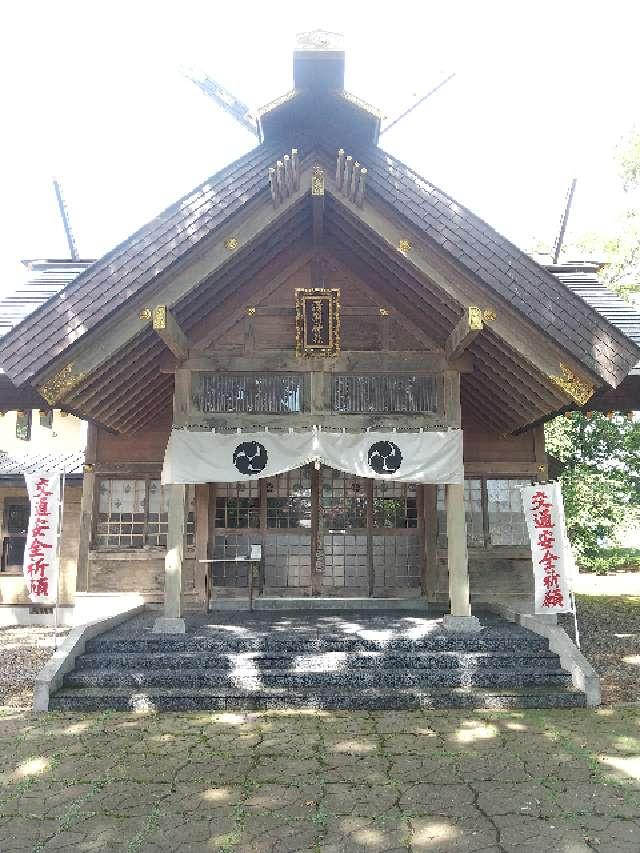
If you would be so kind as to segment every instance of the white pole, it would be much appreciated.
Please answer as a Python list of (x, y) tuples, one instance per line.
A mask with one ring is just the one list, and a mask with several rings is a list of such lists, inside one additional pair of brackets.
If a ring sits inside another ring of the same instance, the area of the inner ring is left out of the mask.
[(58, 525), (58, 532), (56, 549), (57, 565), (56, 599), (54, 609), (54, 650), (57, 651), (58, 637), (58, 614), (60, 591), (61, 559), (61, 541), (63, 525), (64, 511), (64, 499), (66, 476), (64, 470), (60, 476), (60, 495)]
[(577, 648), (580, 649), (580, 638), (577, 619), (576, 601), (575, 594), (572, 590), (571, 592), (572, 609), (573, 611), (574, 619), (575, 639)]

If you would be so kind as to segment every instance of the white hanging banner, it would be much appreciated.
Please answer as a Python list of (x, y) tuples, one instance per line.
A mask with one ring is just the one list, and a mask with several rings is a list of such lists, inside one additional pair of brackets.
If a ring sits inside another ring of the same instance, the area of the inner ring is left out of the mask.
[(162, 474), (162, 484), (193, 484), (211, 482), (229, 482), (273, 476), (301, 466), (313, 460), (312, 433), (243, 433), (223, 434), (173, 429), (166, 449)]
[(287, 433), (246, 433), (224, 434), (173, 430), (166, 450), (162, 478), (162, 484), (191, 484), (207, 482), (231, 482), (268, 477), (294, 469), (310, 462), (319, 462), (346, 472), (365, 477), (431, 484), (463, 484), (463, 450), (461, 429), (442, 432), (402, 433), (367, 432), (354, 434), (315, 430)]
[(438, 484), (463, 484), (463, 453), (462, 430), (415, 433), (400, 432), (340, 433), (319, 432), (320, 458), (322, 462), (336, 469), (364, 477), (419, 483)]
[(60, 510), (60, 473), (39, 473), (24, 475), (30, 502), (30, 515), (24, 555), (23, 572), (29, 596), (32, 602), (55, 603), (57, 599), (59, 563), (57, 548), (57, 541)]
[(559, 483), (547, 483), (524, 487), (521, 489), (524, 509), (531, 545), (534, 579), (535, 614), (573, 612), (571, 586), (575, 572), (575, 563), (566, 530), (563, 501)]

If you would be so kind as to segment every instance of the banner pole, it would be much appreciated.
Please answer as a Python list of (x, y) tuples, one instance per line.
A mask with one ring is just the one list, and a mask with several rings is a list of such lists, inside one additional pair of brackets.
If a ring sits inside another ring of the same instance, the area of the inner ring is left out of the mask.
[(57, 547), (56, 546), (57, 555), (56, 600), (54, 610), (54, 650), (57, 651), (58, 643), (59, 600), (60, 594), (61, 556), (61, 542), (64, 514), (64, 497), (66, 478), (64, 470), (60, 475), (60, 500), (59, 509), (58, 528)]
[(576, 600), (574, 591), (572, 589), (571, 594), (572, 606), (574, 618), (575, 641), (577, 648), (580, 649), (580, 637), (578, 625), (577, 616)]

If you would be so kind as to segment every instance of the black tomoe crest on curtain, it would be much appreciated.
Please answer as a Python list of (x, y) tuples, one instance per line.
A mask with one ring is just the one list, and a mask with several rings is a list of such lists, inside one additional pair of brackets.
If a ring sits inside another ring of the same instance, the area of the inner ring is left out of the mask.
[(258, 474), (264, 470), (268, 462), (268, 455), (266, 447), (261, 443), (257, 441), (247, 441), (239, 444), (235, 449), (233, 453), (233, 464), (239, 472), (245, 475), (253, 475)]
[(368, 464), (377, 474), (392, 474), (396, 472), (400, 469), (403, 459), (399, 446), (393, 442), (387, 441), (378, 441), (371, 445), (368, 451)]

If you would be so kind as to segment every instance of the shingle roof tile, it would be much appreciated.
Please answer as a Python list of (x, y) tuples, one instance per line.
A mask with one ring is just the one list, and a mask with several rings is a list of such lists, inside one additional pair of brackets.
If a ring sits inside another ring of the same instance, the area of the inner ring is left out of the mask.
[[(573, 295), (549, 273), (473, 214), (396, 159), (374, 146), (353, 153), (368, 168), (368, 187), (428, 239), (432, 241), (553, 338), (574, 357), (610, 384), (619, 381), (640, 356), (632, 340), (605, 320), (578, 295)], [(0, 361), (15, 383), (23, 383), (63, 352), (70, 341), (108, 316), (210, 234), (222, 226), (249, 200), (267, 187), (267, 169), (289, 146), (281, 141), (264, 144), (246, 154), (192, 191), (83, 273), (0, 343)], [(295, 141), (302, 154), (302, 138)], [(319, 148), (333, 149), (325, 141)]]
[[(596, 314), (582, 299), (567, 297), (567, 290), (560, 287), (552, 275), (479, 218), (399, 161), (378, 148), (371, 147), (366, 151), (356, 151), (358, 159), (368, 167), (370, 189), (384, 198), (389, 199), (389, 185), (402, 186), (402, 193), (395, 195), (394, 206), (399, 214), (414, 224), (430, 239), (444, 248), (447, 252), (559, 342), (564, 348), (596, 374), (613, 385), (620, 381), (640, 352), (634, 349), (634, 342)], [(601, 343), (596, 349), (592, 343), (595, 338)]]
[[(284, 152), (281, 144), (271, 143), (254, 149), (207, 180), (174, 204), (82, 273), (61, 293), (51, 298), (46, 305), (29, 316), (0, 345), (0, 362), (16, 384), (23, 383), (63, 352), (71, 339), (112, 313), (186, 252), (227, 221), (248, 199), (267, 186), (267, 167)], [(47, 323), (41, 322), (46, 314)]]

